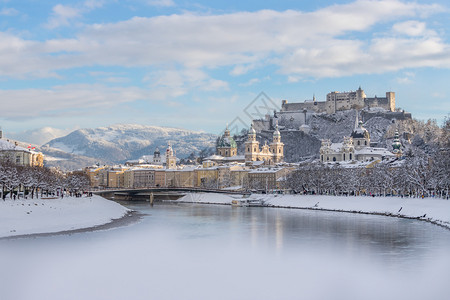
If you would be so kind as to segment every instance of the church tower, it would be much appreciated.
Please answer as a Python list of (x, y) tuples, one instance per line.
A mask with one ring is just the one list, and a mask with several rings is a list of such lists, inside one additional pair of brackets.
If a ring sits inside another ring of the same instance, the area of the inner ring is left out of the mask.
[(355, 150), (359, 150), (362, 148), (366, 147), (370, 147), (370, 136), (368, 131), (363, 127), (362, 126), (363, 122), (358, 118), (358, 114), (357, 112), (355, 123), (355, 128), (352, 133), (351, 136), (353, 141), (353, 145)]
[(160, 152), (158, 148), (156, 148), (155, 152), (154, 150), (153, 159), (153, 163), (155, 164), (159, 164), (157, 165), (161, 164), (161, 159)]
[(245, 161), (255, 161), (258, 159), (259, 151), (259, 143), (256, 139), (256, 132), (252, 124), (249, 130), (248, 134), (248, 138), (246, 142), (245, 143)]
[(275, 130), (273, 134), (273, 141), (270, 145), (270, 152), (272, 153), (273, 157), (273, 163), (278, 163), (283, 161), (284, 155), (284, 145), (281, 141), (281, 136), (280, 132), (278, 128), (278, 124), (276, 124)]
[(166, 151), (166, 169), (175, 169), (176, 167), (176, 156), (169, 141)]
[(399, 133), (397, 129), (395, 132), (394, 139), (392, 144), (393, 150), (392, 152), (398, 156), (396, 157), (400, 157), (402, 154), (401, 145), (402, 147), (399, 137)]
[(229, 157), (236, 156), (237, 154), (237, 145), (232, 136), (231, 138), (230, 132), (227, 125), (226, 129), (224, 133), (220, 138), (218, 141), (217, 148), (217, 154), (224, 157)]

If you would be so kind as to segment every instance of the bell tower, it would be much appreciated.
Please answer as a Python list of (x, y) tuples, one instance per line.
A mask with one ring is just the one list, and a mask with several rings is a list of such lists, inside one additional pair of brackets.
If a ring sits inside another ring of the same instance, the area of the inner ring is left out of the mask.
[(273, 141), (270, 145), (270, 152), (272, 153), (273, 157), (273, 162), (276, 163), (282, 162), (284, 157), (284, 145), (281, 141), (281, 136), (280, 132), (278, 128), (278, 124), (277, 122), (273, 136)]
[(169, 141), (166, 151), (166, 169), (175, 169), (176, 167), (176, 156), (170, 142)]
[(259, 143), (256, 139), (256, 132), (254, 128), (252, 123), (248, 133), (248, 137), (246, 142), (245, 143), (245, 161), (256, 161), (258, 157), (259, 151)]

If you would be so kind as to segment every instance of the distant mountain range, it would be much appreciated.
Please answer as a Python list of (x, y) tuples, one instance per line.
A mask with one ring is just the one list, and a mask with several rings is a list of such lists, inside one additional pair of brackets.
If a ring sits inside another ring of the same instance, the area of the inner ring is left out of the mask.
[(64, 136), (71, 132), (71, 130), (53, 128), (51, 127), (44, 127), (39, 129), (29, 130), (25, 131), (16, 133), (12, 132), (7, 132), (6, 134), (9, 139), (21, 141), (25, 141), (34, 145), (40, 146), (56, 138)]
[(119, 163), (123, 163), (128, 160), (136, 159), (144, 155), (152, 154), (157, 147), (163, 154), (170, 141), (179, 158), (183, 158), (188, 156), (193, 152), (197, 153), (206, 148), (210, 148), (214, 147), (217, 136), (213, 134), (183, 129), (163, 127), (132, 124), (120, 124), (107, 127), (101, 127), (93, 129), (80, 129), (72, 132), (65, 136), (54, 139), (39, 148), (47, 157), (46, 161), (49, 166), (58, 166), (64, 169), (72, 169), (75, 167), (82, 167), (84, 163), (92, 163), (93, 161), (110, 164)]

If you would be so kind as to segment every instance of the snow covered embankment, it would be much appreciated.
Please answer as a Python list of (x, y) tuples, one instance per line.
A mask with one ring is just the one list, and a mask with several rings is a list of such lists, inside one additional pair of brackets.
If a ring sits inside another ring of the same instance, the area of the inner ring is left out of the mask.
[(28, 199), (0, 201), (0, 237), (5, 237), (31, 234), (48, 233), (53, 233), (88, 228), (109, 223), (114, 219), (118, 219), (125, 216), (129, 210), (115, 202), (107, 200), (99, 196), (94, 195), (91, 197), (84, 197), (80, 198), (68, 197), (61, 199)]
[[(263, 200), (265, 205), (273, 207), (292, 208), (335, 211), (370, 214), (377, 214), (396, 217), (420, 219), (426, 221), (449, 228), (450, 230), (450, 201), (437, 198), (423, 198), (425, 199), (391, 197), (337, 196), (297, 195), (252, 195), (250, 199), (259, 199)], [(222, 194), (189, 194), (178, 200), (185, 202), (206, 203), (229, 204), (237, 196), (230, 196)]]

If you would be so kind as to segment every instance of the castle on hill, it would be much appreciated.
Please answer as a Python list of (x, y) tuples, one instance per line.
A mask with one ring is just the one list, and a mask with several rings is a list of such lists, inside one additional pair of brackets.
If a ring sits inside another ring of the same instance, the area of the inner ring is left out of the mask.
[(343, 92), (334, 91), (327, 94), (325, 101), (316, 101), (315, 95), (312, 100), (305, 100), (304, 102), (290, 103), (286, 100), (282, 100), (280, 111), (274, 111), (274, 116), (266, 115), (264, 119), (257, 120), (253, 120), (253, 124), (257, 132), (274, 130), (275, 123), (279, 124), (281, 129), (308, 131), (308, 121), (311, 116), (317, 114), (333, 114), (337, 112), (354, 109), (358, 111), (362, 111), (362, 117), (364, 122), (374, 116), (382, 115), (390, 119), (406, 119), (411, 118), (411, 114), (403, 111), (396, 110), (395, 101), (395, 92), (386, 92), (385, 97), (368, 97), (360, 86), (357, 91)]
[(314, 96), (312, 101), (306, 101), (302, 103), (290, 103), (286, 100), (282, 100), (282, 105), (281, 112), (286, 111), (306, 110), (315, 112), (316, 113), (321, 113), (325, 112), (329, 115), (338, 111), (354, 109), (361, 110), (359, 109), (368, 108), (379, 107), (391, 112), (395, 111), (395, 92), (386, 92), (386, 97), (378, 97), (376, 96), (372, 98), (367, 97), (364, 91), (359, 87), (357, 91), (343, 92), (334, 91), (327, 94), (326, 101), (316, 101)]

